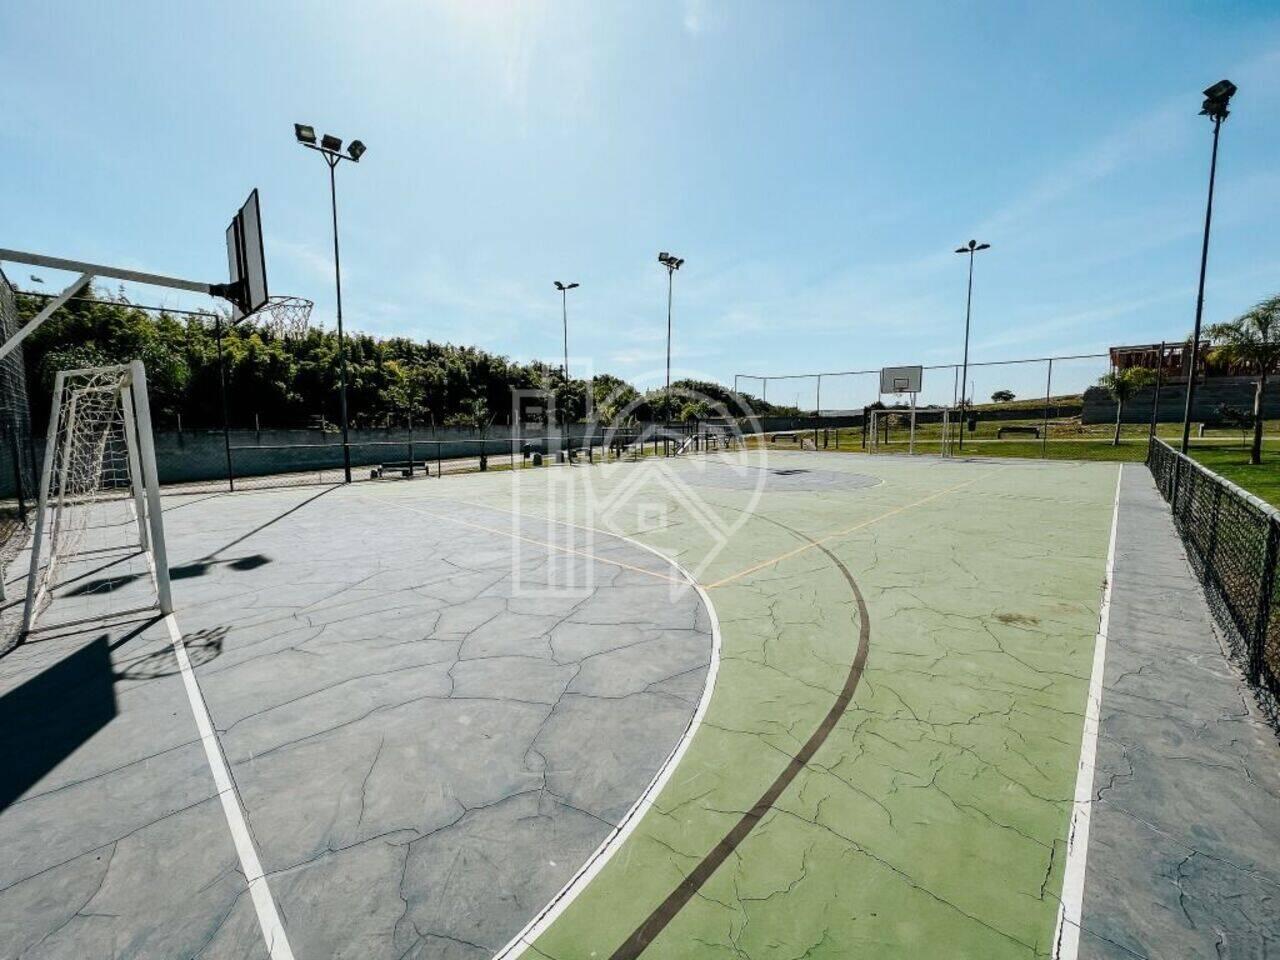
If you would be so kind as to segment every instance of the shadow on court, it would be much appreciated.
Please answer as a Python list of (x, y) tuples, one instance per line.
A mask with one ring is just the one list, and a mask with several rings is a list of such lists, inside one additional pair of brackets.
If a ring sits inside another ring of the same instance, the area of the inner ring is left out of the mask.
[(6, 808), (116, 716), (117, 708), (113, 685), (115, 677), (105, 634), (0, 697), (0, 812)]

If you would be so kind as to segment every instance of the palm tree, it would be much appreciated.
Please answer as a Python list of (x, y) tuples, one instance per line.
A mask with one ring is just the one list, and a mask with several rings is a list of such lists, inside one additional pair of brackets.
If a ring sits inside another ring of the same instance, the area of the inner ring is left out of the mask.
[(1214, 352), (1229, 362), (1250, 366), (1258, 372), (1253, 409), (1253, 437), (1249, 462), (1254, 465), (1261, 464), (1261, 458), (1264, 412), (1264, 397), (1269, 373), (1280, 363), (1280, 295), (1276, 295), (1260, 303), (1233, 321), (1211, 325), (1206, 332), (1214, 345)]
[(1117, 405), (1115, 427), (1112, 445), (1117, 447), (1120, 443), (1121, 419), (1125, 403), (1141, 390), (1153, 383), (1156, 375), (1150, 370), (1138, 366), (1110, 372), (1099, 379), (1098, 385), (1107, 391)]

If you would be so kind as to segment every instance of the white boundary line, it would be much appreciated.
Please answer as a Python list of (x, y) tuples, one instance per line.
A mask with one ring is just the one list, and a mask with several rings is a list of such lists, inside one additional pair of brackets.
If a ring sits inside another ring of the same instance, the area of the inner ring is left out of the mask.
[[(502, 948), (494, 955), (494, 960), (515, 960), (545, 932), (603, 868), (639, 824), (677, 768), (706, 712), (714, 690), (721, 653), (721, 632), (716, 610), (707, 592), (681, 564), (652, 547), (625, 535), (562, 521), (554, 522), (615, 538), (640, 548), (674, 567), (696, 591), (708, 614), (712, 635), (712, 651), (701, 698), (681, 738), (635, 803), (568, 882), (537, 915)], [(542, 520), (546, 518), (491, 508), (518, 518)]]
[(1086, 705), (1072, 816), (1067, 841), (1067, 859), (1064, 871), (1062, 892), (1055, 930), (1053, 960), (1076, 960), (1080, 933), (1098, 737), (1110, 608), (1114, 583), (1114, 568), (1123, 468), (1121, 464), (1117, 477), (1107, 561), (1091, 675)]
[[(191, 665), (175, 614), (171, 613), (163, 617), (181, 674), (189, 702), (243, 873), (246, 879), (262, 933), (272, 960), (294, 960), (294, 956), (266, 879), (225, 758), (213, 727), (205, 701)], [(154, 561), (149, 550), (146, 554), (149, 571), (154, 582), (157, 576)]]

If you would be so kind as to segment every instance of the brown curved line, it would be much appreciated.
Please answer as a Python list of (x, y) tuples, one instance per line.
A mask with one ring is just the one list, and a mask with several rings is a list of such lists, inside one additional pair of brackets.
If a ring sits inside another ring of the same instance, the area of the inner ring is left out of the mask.
[(811, 542), (834, 562), (850, 585), (858, 607), (860, 623), (858, 648), (842, 690), (821, 722), (798, 752), (754, 805), (661, 903), (612, 954), (610, 960), (633, 960), (642, 953), (755, 827), (826, 740), (849, 705), (865, 667), (869, 646), (870, 621), (864, 598), (848, 569), (827, 547), (785, 526), (791, 532)]

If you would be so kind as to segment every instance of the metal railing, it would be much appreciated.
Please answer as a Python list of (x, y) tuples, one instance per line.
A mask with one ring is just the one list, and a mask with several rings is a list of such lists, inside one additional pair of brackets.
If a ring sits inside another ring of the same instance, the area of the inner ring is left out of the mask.
[(1280, 511), (1173, 449), (1166, 442), (1151, 438), (1147, 463), (1162, 495), (1169, 504), (1192, 567), (1204, 587), (1209, 606), (1230, 647), (1231, 653), (1255, 690), (1260, 705), (1272, 723), (1280, 730), (1280, 578), (1276, 577), (1280, 548)]

